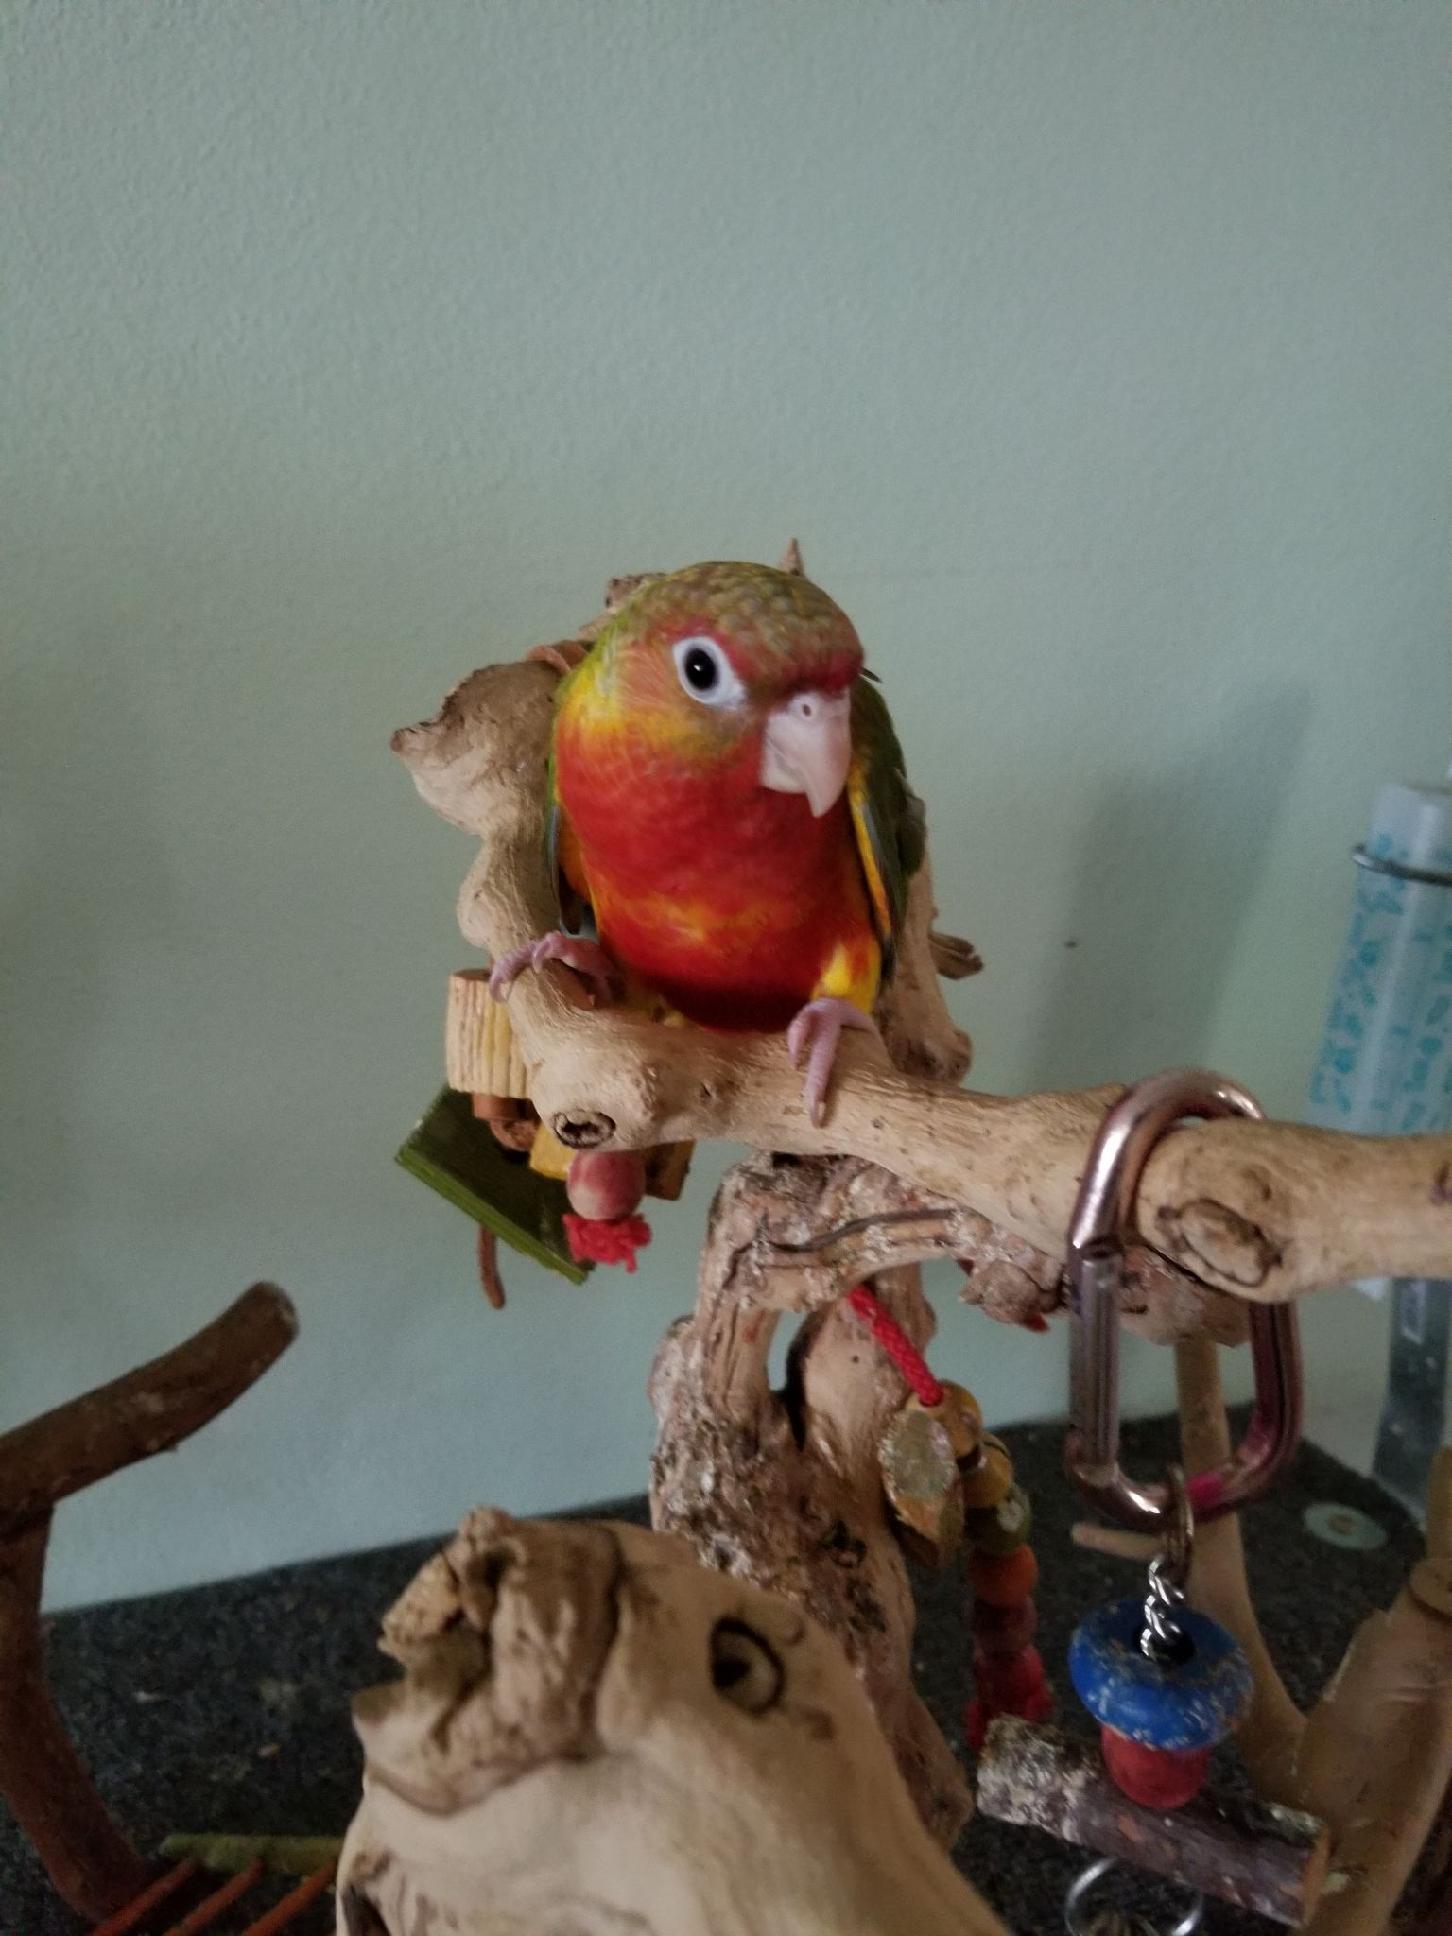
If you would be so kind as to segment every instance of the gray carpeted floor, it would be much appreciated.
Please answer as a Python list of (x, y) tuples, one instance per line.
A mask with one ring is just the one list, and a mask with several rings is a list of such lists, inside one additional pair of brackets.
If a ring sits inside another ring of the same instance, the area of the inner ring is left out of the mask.
[[(347, 1715), (350, 1694), (387, 1674), (374, 1645), (379, 1616), (437, 1542), (427, 1540), (194, 1589), (61, 1615), (50, 1633), (52, 1686), (115, 1814), (144, 1849), (175, 1829), (340, 1833), (356, 1802), (359, 1762)], [(1294, 1695), (1314, 1699), (1364, 1612), (1390, 1601), (1421, 1545), (1414, 1526), (1378, 1488), (1308, 1447), (1275, 1497), (1245, 1517), (1252, 1583), (1266, 1632)], [(1057, 1687), (1064, 1688), (1063, 1651), (1076, 1620), (1094, 1603), (1134, 1589), (1133, 1568), (1074, 1550), (1067, 1539), (1075, 1504), (1060, 1476), (1061, 1427), (1017, 1427), (1004, 1433), (1035, 1506), (1035, 1545), (1042, 1563), (1040, 1643)], [(1038, 1834), (975, 1819), (959, 1842), (958, 1860), (1015, 1930), (1040, 1936), (1059, 1929), (1062, 1891), (1085, 1857)], [(969, 1650), (957, 1575), (919, 1576), (918, 1682), (953, 1741), (968, 1688)], [(57, 1906), (9, 1820), (0, 1810), (0, 1926), (7, 1936), (71, 1936), (81, 1925)], [(1356, 1506), (1386, 1529), (1387, 1543), (1371, 1552), (1346, 1551), (1317, 1540), (1302, 1523), (1305, 1507), (1323, 1500)], [(1168, 1420), (1128, 1428), (1129, 1459), (1137, 1471), (1153, 1470), (1174, 1444)], [(1215, 1936), (1273, 1927), (1212, 1903), (1204, 1925)], [(644, 1519), (643, 1501), (608, 1507), (615, 1516)], [(1060, 1703), (1066, 1720), (1076, 1717), (1072, 1693)], [(327, 1912), (306, 1928), (332, 1928)]]

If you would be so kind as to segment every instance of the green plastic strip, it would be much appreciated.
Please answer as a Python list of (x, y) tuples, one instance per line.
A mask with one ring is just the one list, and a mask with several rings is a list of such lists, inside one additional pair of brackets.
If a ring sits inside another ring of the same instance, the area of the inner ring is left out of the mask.
[(530, 1170), (523, 1156), (504, 1150), (485, 1123), (475, 1118), (468, 1095), (445, 1088), (395, 1155), (399, 1165), (512, 1247), (577, 1284), (585, 1282), (591, 1267), (577, 1262), (570, 1253), (562, 1219), (569, 1203), (562, 1183)]

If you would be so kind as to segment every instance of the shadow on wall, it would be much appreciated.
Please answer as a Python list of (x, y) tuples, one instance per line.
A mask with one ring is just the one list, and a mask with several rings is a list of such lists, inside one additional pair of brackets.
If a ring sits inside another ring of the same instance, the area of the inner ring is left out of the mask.
[(1154, 747), (1154, 771), (1136, 774), (1131, 743), (1122, 770), (1102, 792), (1082, 828), (1074, 897), (1066, 912), (1066, 946), (1044, 1017), (1026, 1087), (1073, 1088), (1108, 1080), (1131, 1080), (1165, 1067), (1201, 1061), (1239, 933), (1263, 870), (1308, 722), (1310, 693), (1299, 687), (1261, 689), (1238, 702), (1195, 750), (1167, 768), (1162, 747)]

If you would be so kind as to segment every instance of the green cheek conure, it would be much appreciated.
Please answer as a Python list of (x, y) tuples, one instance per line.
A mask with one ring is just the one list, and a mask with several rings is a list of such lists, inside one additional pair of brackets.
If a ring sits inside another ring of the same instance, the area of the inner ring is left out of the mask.
[(788, 1050), (805, 1073), (804, 1102), (819, 1123), (842, 1028), (872, 1028), (871, 1014), (904, 914), (908, 881), (924, 857), (921, 806), (908, 790), (898, 741), (850, 620), (824, 592), (799, 574), (747, 563), (705, 563), (646, 582), (626, 602), (558, 691), (552, 742), (553, 841), (560, 872), (593, 908), (598, 944), (556, 932), (508, 955), (493, 970), (496, 994), (529, 964), (557, 958), (610, 986), (617, 968), (698, 1024), (721, 1030), (786, 1030)]

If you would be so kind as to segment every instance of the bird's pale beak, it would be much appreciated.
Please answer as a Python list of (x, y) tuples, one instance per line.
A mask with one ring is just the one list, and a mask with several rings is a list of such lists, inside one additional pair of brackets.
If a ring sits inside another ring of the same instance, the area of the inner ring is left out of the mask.
[(818, 818), (829, 810), (843, 792), (852, 756), (850, 690), (831, 694), (811, 688), (795, 695), (769, 712), (765, 729), (760, 783), (768, 789), (806, 795), (812, 814)]

